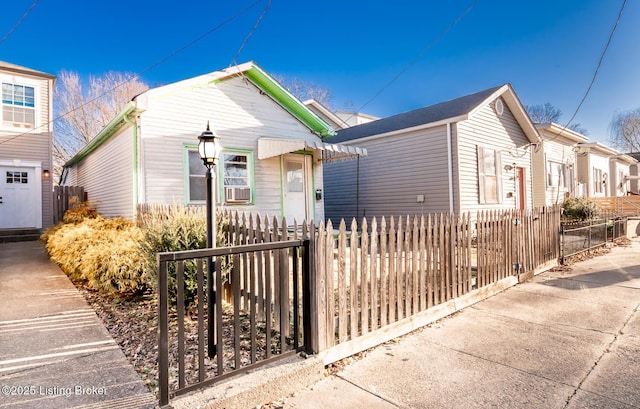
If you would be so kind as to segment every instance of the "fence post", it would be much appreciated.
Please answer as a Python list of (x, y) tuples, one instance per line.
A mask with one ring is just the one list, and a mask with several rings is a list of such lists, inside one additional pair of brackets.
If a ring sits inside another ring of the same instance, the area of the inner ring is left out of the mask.
[(168, 342), (168, 290), (167, 267), (167, 262), (161, 262), (158, 255), (158, 281), (159, 303), (159, 345), (158, 349), (159, 375), (159, 402), (161, 407), (169, 404), (169, 383)]
[[(317, 311), (317, 290), (315, 268), (313, 268), (311, 239), (308, 238), (304, 240), (303, 247), (302, 273), (303, 281), (303, 329), (304, 349), (307, 354), (311, 354), (319, 352), (318, 343), (318, 314), (312, 314), (312, 307)], [(310, 233), (311, 238), (315, 233), (313, 227)]]

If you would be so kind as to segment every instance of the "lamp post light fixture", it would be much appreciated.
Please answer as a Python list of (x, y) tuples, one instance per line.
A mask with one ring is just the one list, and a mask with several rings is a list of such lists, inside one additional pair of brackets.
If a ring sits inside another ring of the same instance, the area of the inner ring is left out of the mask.
[[(215, 200), (212, 184), (213, 179), (212, 174), (218, 160), (221, 149), (220, 140), (211, 130), (208, 121), (206, 130), (199, 137), (198, 151), (206, 169), (206, 203), (207, 225), (207, 248), (216, 248), (216, 223)], [(214, 269), (214, 265), (212, 257), (207, 257), (207, 291), (208, 313), (208, 354), (209, 358), (213, 358), (216, 354), (215, 335), (215, 315), (216, 295), (213, 287)]]

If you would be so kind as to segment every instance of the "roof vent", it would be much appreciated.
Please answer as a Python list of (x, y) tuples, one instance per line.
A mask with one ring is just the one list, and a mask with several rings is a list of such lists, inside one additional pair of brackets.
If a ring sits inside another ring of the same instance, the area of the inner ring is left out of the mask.
[(500, 99), (498, 99), (495, 104), (495, 109), (498, 115), (503, 115), (504, 110), (504, 106), (502, 100)]

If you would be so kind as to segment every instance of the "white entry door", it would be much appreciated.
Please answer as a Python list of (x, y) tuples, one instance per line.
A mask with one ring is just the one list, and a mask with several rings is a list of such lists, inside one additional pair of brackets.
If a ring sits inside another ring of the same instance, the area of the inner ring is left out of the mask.
[(37, 228), (41, 227), (40, 203), (39, 186), (36, 182), (36, 168), (26, 167), (0, 167), (0, 228)]
[(284, 156), (283, 180), (284, 214), (289, 225), (292, 225), (295, 219), (299, 223), (312, 218), (310, 189), (311, 183), (311, 159), (306, 157), (309, 155), (297, 155), (293, 154)]

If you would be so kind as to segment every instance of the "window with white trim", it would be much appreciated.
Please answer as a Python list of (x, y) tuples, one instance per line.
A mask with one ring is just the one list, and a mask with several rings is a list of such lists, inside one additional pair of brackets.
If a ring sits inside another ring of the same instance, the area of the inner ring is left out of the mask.
[(197, 150), (189, 149), (187, 151), (188, 179), (188, 203), (201, 203), (206, 201), (206, 168), (203, 164), (203, 162)]
[(604, 183), (603, 174), (602, 170), (594, 167), (593, 170), (593, 176), (594, 192), (597, 193), (603, 193), (604, 191), (604, 186), (603, 188)]
[(501, 202), (501, 176), (500, 178), (501, 162), (499, 152), (493, 149), (485, 148), (481, 146), (477, 146), (478, 173), (479, 193), (479, 203), (484, 204), (496, 204)]
[(2, 124), (5, 126), (15, 126), (17, 125), (31, 128), (35, 127), (35, 87), (3, 82), (2, 83)]
[(566, 187), (566, 179), (565, 170), (566, 166), (560, 162), (548, 161), (547, 174), (547, 186), (554, 187)]
[(224, 201), (229, 204), (235, 204), (250, 203), (252, 200), (252, 191), (251, 168), (253, 160), (251, 152), (235, 151), (223, 151), (221, 157), (221, 174), (223, 183)]

